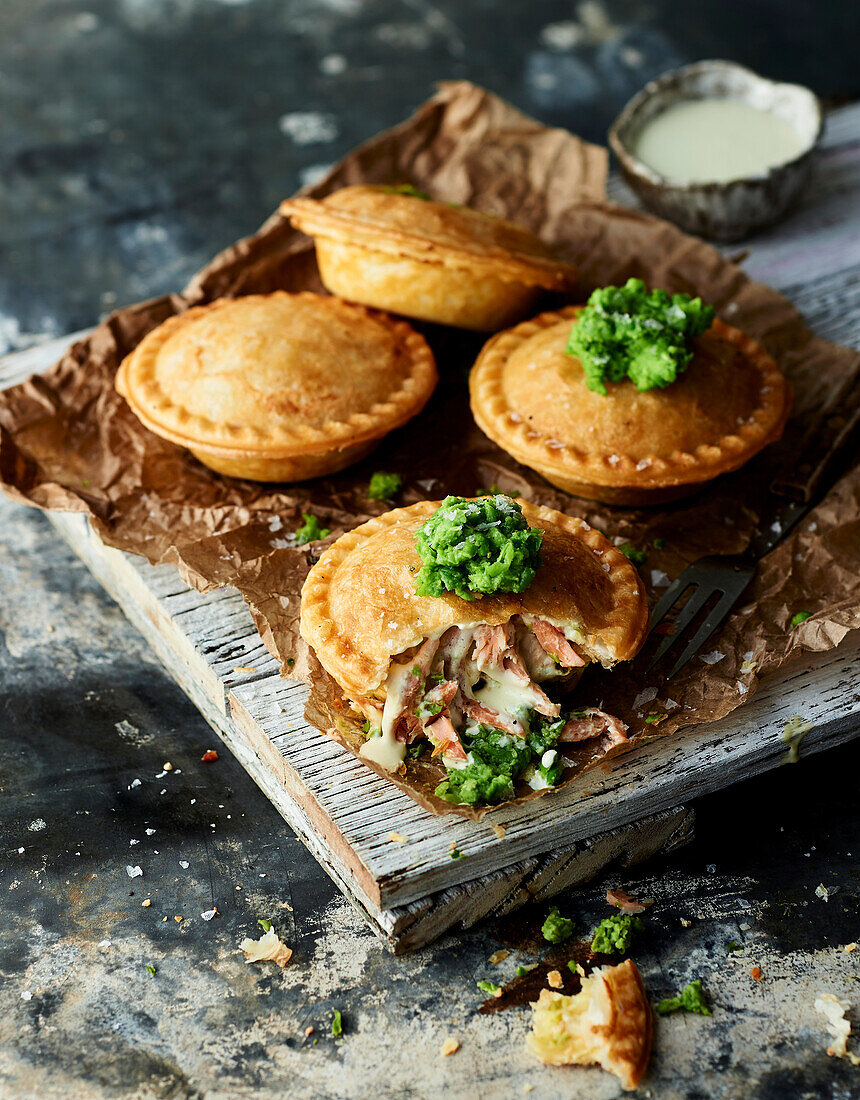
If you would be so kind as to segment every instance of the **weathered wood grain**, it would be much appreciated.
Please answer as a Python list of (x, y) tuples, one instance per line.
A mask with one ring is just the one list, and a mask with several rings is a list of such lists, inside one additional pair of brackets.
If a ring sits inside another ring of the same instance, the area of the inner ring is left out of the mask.
[[(407, 902), (546, 850), (622, 826), (781, 764), (787, 753), (781, 734), (788, 720), (799, 714), (816, 728), (804, 738), (803, 753), (815, 752), (857, 736), (860, 723), (860, 650), (849, 643), (806, 667), (766, 684), (752, 701), (721, 722), (696, 727), (637, 747), (540, 802), (500, 809), (478, 824), (452, 817), (434, 817), (334, 743), (306, 734), (296, 715), (297, 684), (267, 679), (232, 689), (230, 696), (234, 720), (250, 738), (262, 735), (281, 755), (284, 782), (292, 786), (300, 776), (311, 776), (316, 800), (323, 813), (348, 838), (349, 851), (344, 853), (358, 877), (368, 868), (377, 889), (372, 899), (382, 908)], [(468, 867), (447, 857), (451, 844), (469, 854)], [(407, 838), (405, 843), (390, 839), (391, 831)], [(503, 837), (493, 829), (503, 827)]]
[[(52, 514), (49, 519), (150, 643), (163, 664), (320, 863), (389, 949), (400, 954), (426, 944), (457, 924), (468, 925), (492, 912), (507, 912), (533, 897), (545, 898), (587, 880), (612, 861), (625, 866), (687, 841), (692, 831), (692, 812), (681, 807), (653, 818), (496, 871), (432, 897), (421, 893), (407, 904), (380, 908), (378, 890), (367, 869), (357, 862), (346, 835), (328, 818), (316, 795), (334, 783), (340, 772), (337, 759), (347, 755), (338, 745), (306, 727), (303, 717), (304, 688), (280, 679), (261, 659), (253, 673), (227, 668), (223, 659), (224, 636), (213, 646), (225, 621), (224, 604), (229, 604), (232, 621), (245, 617), (242, 633), (232, 641), (246, 652), (260, 642), (249, 614), (238, 593), (222, 590), (202, 595), (184, 587), (173, 567), (152, 567), (141, 560), (105, 547), (80, 515)], [(278, 721), (282, 736), (292, 730), (308, 749), (302, 776), (293, 770), (275, 744), (251, 721), (233, 692), (251, 691), (257, 682), (292, 691), (284, 694), (277, 690), (268, 695), (271, 718)], [(339, 784), (346, 797), (374, 805), (379, 793), (368, 789), (367, 778), (379, 779), (360, 765), (355, 783)], [(393, 828), (381, 817), (380, 828)], [(212, 673), (221, 666), (224, 678)], [(468, 859), (461, 864), (469, 872)]]

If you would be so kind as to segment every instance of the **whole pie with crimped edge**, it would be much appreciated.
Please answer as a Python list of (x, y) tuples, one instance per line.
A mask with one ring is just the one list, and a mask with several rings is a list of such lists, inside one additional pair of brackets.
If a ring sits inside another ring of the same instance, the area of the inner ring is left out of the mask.
[(363, 458), (385, 435), (418, 414), (432, 393), (438, 376), (427, 342), (405, 322), (332, 297), (280, 292), (218, 300), (170, 318), (147, 335), (121, 364), (115, 384), (137, 416), (150, 431), (189, 449), (202, 463), (223, 474), (263, 481), (294, 481), (331, 474)]
[(479, 355), (470, 377), (471, 407), (479, 428), (516, 460), (542, 474), (553, 485), (579, 496), (625, 505), (659, 503), (691, 493), (720, 474), (736, 470), (781, 434), (790, 410), (790, 388), (769, 353), (753, 338), (717, 319), (693, 344), (693, 356), (686, 370), (669, 387), (641, 392), (628, 381), (609, 384), (606, 396), (588, 388), (580, 361), (565, 351), (572, 327), (584, 307), (575, 306), (540, 315), (492, 338)]
[[(622, 722), (590, 706), (569, 713), (546, 693), (569, 690), (587, 664), (594, 660), (608, 667), (637, 653), (647, 631), (647, 602), (636, 570), (606, 538), (580, 519), (518, 500), (525, 521), (543, 532), (539, 567), (527, 589), (466, 599), (449, 591), (432, 598), (416, 594), (416, 576), (422, 564), (416, 546), (416, 535), (441, 502), (423, 502), (386, 513), (341, 536), (311, 569), (302, 591), (301, 634), (366, 724), (369, 736), (359, 754), (387, 772), (400, 771), (408, 746), (427, 740), (449, 772), (475, 762), (476, 739), (492, 736), (505, 752), (524, 753), (537, 724), (555, 723), (553, 739), (574, 757), (582, 747), (606, 749), (627, 740)], [(541, 789), (532, 776), (531, 789)]]
[(495, 331), (528, 315), (544, 290), (568, 291), (575, 282), (576, 270), (558, 259), (534, 233), (522, 225), (462, 206), (435, 201), (412, 188), (358, 185), (343, 188), (320, 200), (302, 197), (284, 201), (279, 209), (298, 229), (314, 238), (321, 279), (328, 290), (344, 298), (419, 319), (480, 331)]

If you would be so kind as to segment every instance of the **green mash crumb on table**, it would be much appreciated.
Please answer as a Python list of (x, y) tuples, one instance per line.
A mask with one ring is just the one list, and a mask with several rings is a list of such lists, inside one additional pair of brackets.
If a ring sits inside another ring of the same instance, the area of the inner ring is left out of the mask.
[(556, 944), (565, 942), (573, 935), (574, 923), (572, 919), (561, 916), (558, 907), (554, 906), (550, 910), (541, 928), (541, 933), (546, 941)]
[(528, 525), (518, 504), (510, 497), (501, 494), (474, 499), (449, 496), (417, 531), (416, 544), (422, 564), (416, 578), (416, 592), (422, 596), (438, 597), (449, 591), (467, 600), (499, 592), (522, 592), (531, 584), (539, 565), (543, 531)]
[(367, 494), (369, 500), (389, 501), (397, 494), (402, 486), (402, 478), (400, 474), (381, 471), (377, 471), (371, 477)]
[(647, 291), (642, 280), (630, 278), (623, 287), (607, 286), (594, 291), (572, 329), (565, 352), (580, 359), (588, 389), (605, 396), (608, 392), (606, 382), (617, 383), (629, 379), (640, 392), (665, 387), (673, 383), (688, 366), (693, 355), (692, 340), (701, 335), (710, 327), (715, 315), (714, 308), (686, 294), (672, 294), (660, 289)]
[(314, 514), (302, 513), (303, 525), (295, 531), (295, 538), (296, 546), (304, 545), (310, 542), (325, 538), (332, 533), (330, 529), (322, 527), (318, 519)]
[(595, 931), (591, 945), (591, 951), (607, 954), (620, 953), (626, 952), (629, 948), (633, 933), (641, 930), (643, 926), (641, 920), (636, 916), (619, 912), (602, 920)]
[(630, 544), (621, 544), (618, 548), (631, 563), (638, 565), (644, 564), (646, 560), (646, 553)]
[(660, 1015), (667, 1015), (679, 1011), (703, 1015), (711, 1016), (712, 1012), (708, 1004), (706, 995), (700, 980), (694, 980), (687, 985), (678, 996), (667, 998), (659, 1002), (655, 1007), (655, 1011)]

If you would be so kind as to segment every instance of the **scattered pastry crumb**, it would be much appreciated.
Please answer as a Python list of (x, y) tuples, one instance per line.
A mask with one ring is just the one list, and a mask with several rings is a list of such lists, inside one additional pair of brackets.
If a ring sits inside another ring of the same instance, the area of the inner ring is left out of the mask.
[(168, 761), (164, 763), (162, 767), (163, 771), (168, 772), (172, 771), (173, 767), (172, 763)]
[(397, 843), (408, 843), (408, 838), (399, 833), (395, 832), (390, 832), (388, 835), (389, 839)]
[(650, 1010), (640, 974), (630, 959), (616, 966), (598, 968), (582, 980), (580, 992), (572, 997), (543, 988), (537, 1001), (532, 1003), (533, 1027), (526, 1040), (529, 1050), (543, 1062), (550, 1065), (581, 1065), (598, 1064), (618, 1077), (626, 1090), (636, 1089), (647, 1067), (651, 1042)]
[(495, 824), (491, 826), (491, 827), (497, 838), (502, 839), (506, 836), (506, 829), (500, 825)]
[(856, 950), (858, 946), (856, 942), (852, 942), (845, 945), (843, 949), (845, 953), (852, 953)]
[(443, 1043), (440, 1049), (440, 1052), (443, 1057), (447, 1057), (459, 1050), (460, 1044), (458, 1040), (454, 1038), (448, 1038)]
[(142, 902), (142, 907), (146, 908), (151, 906), (151, 900), (152, 899), (148, 898)]
[(183, 918), (181, 915), (175, 915), (174, 918), (175, 922), (180, 923), (182, 922)]
[(244, 938), (240, 945), (240, 949), (244, 952), (246, 963), (251, 963), (265, 961), (272, 961), (282, 968), (288, 963), (293, 953), (279, 938), (274, 929), (270, 927), (258, 940)]
[(505, 959), (509, 957), (510, 953), (508, 950), (502, 949), (493, 953), (489, 958), (489, 962), (495, 965), (501, 962)]
[(256, 673), (256, 668), (249, 666), (234, 666), (233, 671), (243, 674), (247, 674)]
[(688, 928), (692, 926), (692, 921), (684, 918), (680, 918), (680, 922), (683, 928)]
[(550, 987), (556, 989), (562, 988), (563, 982), (561, 973), (557, 970), (553, 970), (547, 973), (547, 982)]
[(846, 1012), (849, 1007), (847, 1003), (841, 1001), (832, 994), (827, 993), (820, 996), (814, 1002), (815, 1011), (824, 1016), (827, 1022), (825, 1027), (834, 1040), (827, 1050), (828, 1055), (847, 1059), (853, 1066), (860, 1066), (860, 1056), (847, 1050), (847, 1041), (851, 1033), (851, 1026), (846, 1017)]

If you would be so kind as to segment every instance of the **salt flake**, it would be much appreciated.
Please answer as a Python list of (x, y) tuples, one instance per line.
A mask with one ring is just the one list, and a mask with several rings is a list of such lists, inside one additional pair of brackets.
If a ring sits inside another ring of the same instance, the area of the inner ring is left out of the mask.
[(642, 690), (634, 699), (632, 705), (634, 709), (639, 707), (646, 703), (650, 702), (655, 699), (658, 693), (658, 689), (655, 687), (650, 687)]

